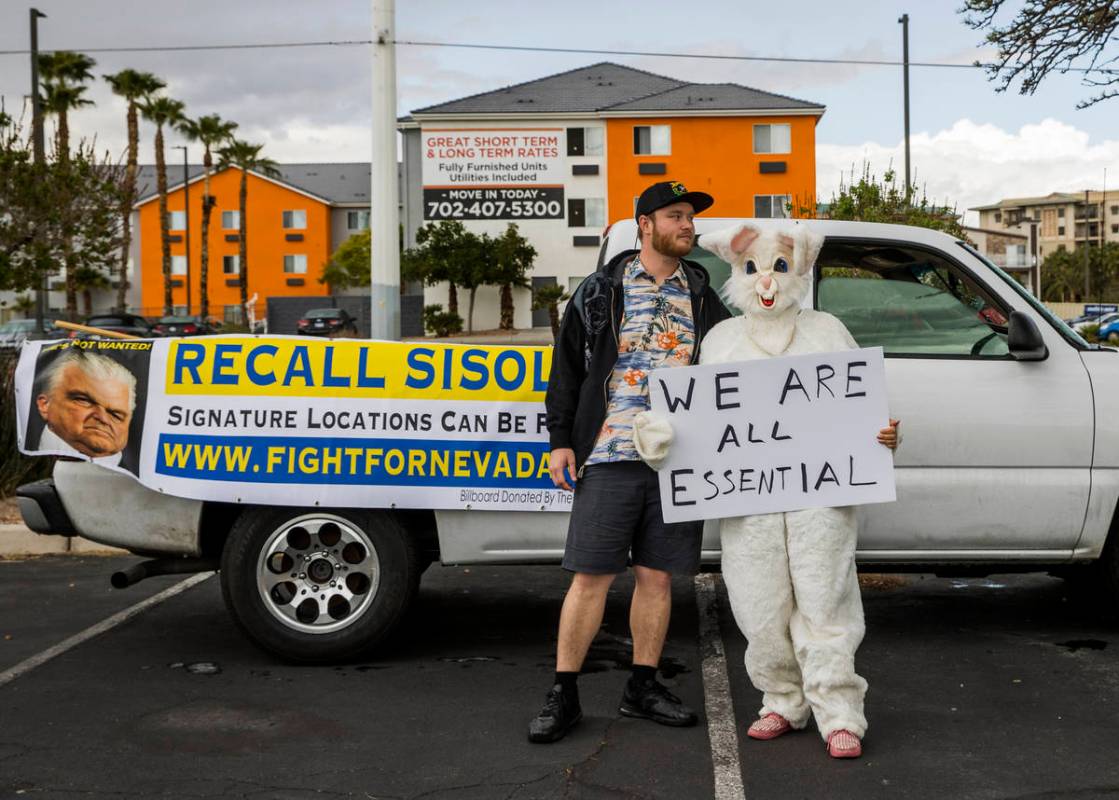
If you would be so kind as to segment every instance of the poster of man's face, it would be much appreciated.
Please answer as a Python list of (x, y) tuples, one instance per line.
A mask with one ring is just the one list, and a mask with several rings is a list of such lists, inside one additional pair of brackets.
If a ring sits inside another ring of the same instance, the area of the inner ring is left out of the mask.
[(75, 357), (69, 359), (63, 356), (36, 398), (36, 406), (47, 427), (73, 448), (90, 457), (104, 457), (121, 452), (128, 443), (129, 427), (135, 405), (135, 377), (123, 366), (104, 356), (71, 350)]
[(138, 472), (138, 458), (147, 367), (150, 351), (124, 351), (98, 352), (93, 347), (63, 346), (41, 353), (36, 372), (27, 440), (28, 449), (46, 452), (65, 452), (71, 450), (107, 465), (119, 466), (134, 473)]

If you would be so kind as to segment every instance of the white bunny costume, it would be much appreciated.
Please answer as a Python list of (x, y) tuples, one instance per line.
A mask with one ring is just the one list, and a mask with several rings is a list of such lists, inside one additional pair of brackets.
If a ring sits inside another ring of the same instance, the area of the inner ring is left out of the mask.
[[(736, 620), (748, 641), (745, 663), (752, 682), (764, 695), (759, 717), (776, 712), (798, 729), (805, 727), (811, 712), (825, 741), (833, 731), (847, 730), (861, 739), (868, 725), (862, 708), (867, 682), (855, 672), (854, 656), (866, 630), (855, 564), (857, 525), (854, 507), (816, 509), (724, 519), (721, 526), (722, 572)], [(746, 315), (722, 321), (705, 338), (700, 361), (707, 364), (850, 349), (858, 347), (842, 323), (835, 316), (801, 307), (811, 287), (812, 269), (824, 239), (794, 221), (781, 228), (739, 225), (702, 235), (700, 245), (733, 265), (723, 294)], [(639, 454), (654, 468), (660, 467), (672, 441), (672, 429), (665, 418), (645, 413), (635, 422), (634, 436)]]

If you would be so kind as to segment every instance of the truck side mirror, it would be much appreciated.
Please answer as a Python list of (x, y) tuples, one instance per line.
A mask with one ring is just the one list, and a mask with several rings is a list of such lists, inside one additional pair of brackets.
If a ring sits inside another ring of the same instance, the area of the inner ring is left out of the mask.
[(1010, 311), (1008, 331), (1008, 346), (1012, 357), (1017, 360), (1024, 361), (1038, 361), (1046, 359), (1048, 355), (1048, 350), (1037, 326), (1031, 317), (1021, 311)]

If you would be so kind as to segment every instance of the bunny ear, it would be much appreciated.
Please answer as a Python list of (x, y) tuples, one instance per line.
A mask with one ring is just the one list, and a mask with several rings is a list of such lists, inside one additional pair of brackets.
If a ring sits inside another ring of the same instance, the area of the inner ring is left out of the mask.
[(794, 254), (795, 268), (798, 273), (803, 274), (810, 273), (824, 243), (824, 237), (817, 233), (804, 227), (800, 227), (795, 234)]
[(751, 225), (743, 223), (703, 234), (699, 237), (698, 245), (713, 253), (728, 263), (734, 264), (742, 261), (745, 253), (760, 234), (759, 229)]

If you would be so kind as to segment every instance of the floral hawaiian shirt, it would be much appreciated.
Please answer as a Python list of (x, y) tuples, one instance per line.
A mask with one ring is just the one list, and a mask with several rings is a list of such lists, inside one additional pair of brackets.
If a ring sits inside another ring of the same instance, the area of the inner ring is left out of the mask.
[(691, 299), (686, 276), (681, 266), (659, 286), (636, 257), (627, 267), (623, 278), (624, 308), (619, 333), (619, 352), (609, 383), (609, 396), (605, 421), (586, 464), (639, 460), (632, 438), (632, 421), (637, 412), (649, 409), (648, 374), (658, 368), (690, 365), (695, 344), (695, 326), (692, 318)]

